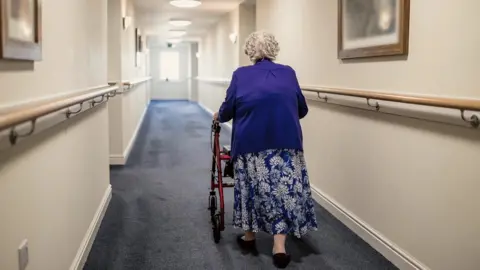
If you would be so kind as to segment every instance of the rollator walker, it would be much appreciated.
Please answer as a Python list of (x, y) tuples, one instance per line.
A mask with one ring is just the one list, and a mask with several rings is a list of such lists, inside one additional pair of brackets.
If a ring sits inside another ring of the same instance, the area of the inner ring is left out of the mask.
[[(213, 234), (213, 236), (215, 243), (219, 243), (221, 236), (221, 231), (225, 231), (225, 216), (224, 193), (224, 188), (229, 188), (234, 187), (233, 176), (233, 163), (231, 157), (231, 149), (230, 145), (224, 145), (221, 150), (219, 140), (221, 128), (220, 123), (214, 120), (212, 123), (211, 132), (211, 139), (213, 138), (213, 142), (211, 141), (211, 145), (213, 154), (211, 172), (211, 184), (208, 209), (210, 212)], [(223, 181), (224, 178), (231, 178), (232, 180), (228, 182)], [(216, 199), (218, 194), (218, 200)]]

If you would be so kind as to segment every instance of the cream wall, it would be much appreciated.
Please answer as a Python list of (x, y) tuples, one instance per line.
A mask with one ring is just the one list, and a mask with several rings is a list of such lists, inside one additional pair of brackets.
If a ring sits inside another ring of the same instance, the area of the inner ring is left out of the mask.
[(198, 102), (198, 82), (197, 78), (199, 74), (199, 58), (196, 56), (199, 55), (199, 44), (196, 42), (191, 44), (190, 49), (190, 56), (191, 54), (190, 63), (190, 75), (191, 73), (190, 80), (190, 95), (189, 99), (193, 101)]
[[(480, 259), (480, 215), (478, 160), (480, 160), (480, 133), (464, 128), (327, 105), (317, 102), (309, 102), (310, 114), (302, 121), (305, 148), (311, 183), (320, 201), (345, 221), (339, 211), (326, 202), (329, 197), (340, 210), (346, 211), (385, 240), (389, 241), (408, 257), (427, 267), (437, 270), (479, 270)], [(278, 61), (295, 67), (301, 83), (310, 85), (345, 87), (386, 91), (479, 98), (478, 83), (480, 29), (468, 27), (479, 23), (477, 12), (480, 8), (480, 1), (466, 0), (459, 4), (448, 1), (411, 1), (410, 52), (408, 58), (382, 59), (342, 62), (337, 59), (337, 1), (302, 0), (298, 1), (257, 0), (257, 28), (274, 32), (282, 48)], [(348, 220), (348, 224), (402, 269), (413, 269), (357, 226)]]
[[(213, 26), (201, 40), (199, 47), (200, 57), (199, 61), (198, 98), (198, 102), (212, 111), (217, 111), (224, 99), (228, 83), (225, 83), (225, 79), (230, 79), (233, 72), (241, 65), (246, 65), (250, 64), (248, 58), (244, 55), (243, 48), (244, 42), (247, 36), (255, 30), (255, 6), (242, 4), (238, 8), (227, 14), (215, 25)], [(232, 33), (237, 34), (238, 38), (236, 43), (232, 43), (228, 36)]]
[[(122, 30), (122, 19), (124, 13), (121, 0), (107, 0), (108, 4), (108, 41), (107, 39), (108, 47), (108, 81), (118, 83), (122, 82)], [(118, 132), (122, 130), (122, 117), (120, 117), (122, 109), (122, 99), (119, 95), (110, 99), (108, 108), (109, 114), (109, 132), (110, 136), (109, 145), (110, 156), (118, 156), (118, 163), (122, 163), (124, 149), (123, 146), (123, 134)]]
[(108, 37), (107, 41), (108, 47), (107, 53), (108, 65), (107, 73), (108, 71), (108, 82), (120, 82), (122, 75), (122, 28), (121, 24), (122, 20), (122, 6), (120, 0), (106, 0), (107, 2)]
[(123, 119), (123, 147), (124, 151), (128, 151), (128, 153), (124, 155), (127, 158), (132, 148), (138, 132), (143, 121), (144, 116), (149, 102), (147, 99), (146, 94), (147, 84), (143, 83), (135, 87), (135, 89), (128, 92), (122, 95), (123, 99), (123, 111), (122, 109)]
[[(108, 145), (108, 113), (105, 104), (29, 139), (14, 147), (0, 153), (0, 270), (18, 270), (17, 249), (24, 238), (29, 240), (29, 264), (27, 269), (38, 270), (62, 270), (69, 269), (82, 244), (104, 195), (109, 192)], [(0, 93), (0, 107), (68, 92), (72, 92), (85, 88), (107, 84), (107, 0), (51, 0), (43, 2), (43, 60), (34, 64), (5, 62), (0, 63), (1, 68), (0, 77), (3, 89)]]
[[(114, 82), (121, 83), (119, 82), (132, 81), (147, 76), (146, 60), (149, 52), (135, 53), (135, 30), (137, 27), (142, 34), (142, 28), (137, 22), (134, 5), (132, 0), (109, 0), (109, 34), (113, 39), (109, 44), (109, 79)], [(110, 125), (110, 163), (116, 165), (122, 165), (126, 163), (138, 130), (142, 122), (149, 100), (150, 83), (146, 82), (134, 87), (125, 93), (110, 100), (109, 113)], [(125, 15), (131, 18), (131, 25), (124, 30), (122, 26), (122, 19)], [(135, 58), (137, 53), (137, 63)]]
[(238, 39), (238, 44), (237, 49), (238, 53), (235, 57), (239, 59), (238, 65), (242, 66), (246, 66), (251, 64), (251, 62), (247, 55), (244, 52), (244, 45), (245, 41), (250, 34), (255, 31), (256, 27), (256, 9), (254, 5), (245, 4), (241, 4), (238, 9), (239, 9), (239, 16)]
[(237, 57), (238, 53), (238, 41), (236, 45), (230, 41), (229, 36), (232, 33), (239, 33), (239, 10), (235, 8), (235, 10), (223, 16), (223, 18), (209, 30), (205, 36), (201, 39), (200, 52), (201, 57), (199, 62), (200, 66), (199, 73), (199, 77), (230, 77), (232, 73), (238, 66), (239, 61)]
[[(235, 45), (231, 43), (228, 37), (229, 33), (235, 31), (235, 26), (231, 24), (231, 20), (230, 17), (234, 17), (234, 14), (228, 14), (203, 37), (199, 45), (200, 59), (199, 57), (198, 95), (198, 103), (213, 111), (217, 110), (221, 103), (225, 97), (225, 93), (226, 85), (216, 82), (207, 81), (204, 79), (223, 78), (229, 78), (225, 70), (232, 70), (235, 68), (232, 62), (235, 56)], [(225, 62), (223, 63), (219, 59), (226, 58), (230, 63)]]
[[(146, 60), (148, 53), (144, 48), (143, 52), (137, 54), (137, 66), (135, 60), (135, 28), (138, 28), (141, 35), (143, 35), (143, 46), (145, 47), (146, 36), (143, 32), (143, 27), (138, 23), (139, 19), (136, 13), (134, 5), (134, 0), (121, 0), (122, 6), (122, 14), (123, 14), (132, 18), (131, 26), (126, 29), (121, 31), (122, 33), (121, 38), (122, 36), (122, 56), (121, 60), (122, 66), (122, 76), (123, 80), (133, 80), (139, 77), (144, 77), (147, 73), (146, 64)], [(120, 22), (120, 26), (123, 24)]]
[[(137, 22), (135, 11), (132, 0), (121, 0), (122, 4), (122, 13), (124, 16), (128, 16), (132, 18), (131, 26), (121, 31), (121, 46), (122, 52), (121, 56), (122, 72), (122, 79), (127, 80), (135, 78), (136, 74), (135, 53), (135, 28), (137, 28)], [(120, 22), (120, 26), (123, 24)]]

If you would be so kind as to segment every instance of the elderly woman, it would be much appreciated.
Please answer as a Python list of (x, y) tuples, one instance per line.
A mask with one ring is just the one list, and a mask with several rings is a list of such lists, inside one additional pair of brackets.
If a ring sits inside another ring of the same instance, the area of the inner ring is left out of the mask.
[(273, 254), (273, 263), (279, 268), (284, 268), (291, 262), (285, 247), (286, 234), (292, 234), (298, 238), (310, 231), (318, 229), (303, 151), (300, 119), (306, 116), (308, 108), (294, 71), (291, 67), (274, 63), (279, 50), (278, 43), (272, 34), (261, 32), (254, 32), (246, 39), (245, 52), (254, 65), (238, 68), (234, 73), (224, 101), (214, 118), (220, 122), (227, 122), (233, 119), (231, 146), (231, 153), (234, 165), (235, 186), (234, 191), (234, 226), (244, 230), (245, 234), (236, 239), (242, 248), (255, 251), (255, 233), (261, 231), (274, 235)]

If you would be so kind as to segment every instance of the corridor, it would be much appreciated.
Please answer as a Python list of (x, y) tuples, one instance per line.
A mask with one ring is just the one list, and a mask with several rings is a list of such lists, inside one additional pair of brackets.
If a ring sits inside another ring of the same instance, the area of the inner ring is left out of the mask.
[[(480, 1), (388, 0), (0, 0), (0, 230), (0, 270), (262, 270), (273, 269), (336, 270), (480, 270), (480, 174), (480, 92), (479, 88), (480, 54)], [(211, 185), (211, 127), (214, 116), (222, 123), (221, 144), (228, 145), (233, 137), (231, 157), (222, 152), (221, 159), (235, 161), (236, 188), (226, 188), (225, 230), (219, 243), (214, 242), (215, 211), (207, 211)], [(304, 236), (300, 239), (285, 236), (291, 232)], [(257, 247), (258, 255), (244, 252)]]
[[(236, 243), (236, 235), (242, 232), (232, 228), (232, 190), (228, 190), (226, 195), (227, 227), (219, 244), (213, 242), (212, 231), (207, 208), (209, 184), (211, 150), (209, 137), (211, 121), (211, 116), (195, 103), (184, 101), (160, 101), (151, 103), (128, 162), (124, 167), (111, 168), (111, 181), (113, 192), (111, 201), (85, 266), (83, 270), (144, 270), (167, 269), (191, 270), (254, 269), (274, 269), (271, 263), (272, 237), (261, 234), (258, 241), (259, 256), (242, 255)], [(320, 229), (299, 240), (293, 238), (288, 240), (287, 247), (293, 258), (293, 263), (290, 269), (355, 270), (363, 269), (374, 270), (398, 269), (389, 262), (317, 204), (317, 215)], [(230, 135), (224, 127), (221, 136), (223, 144), (228, 144)]]

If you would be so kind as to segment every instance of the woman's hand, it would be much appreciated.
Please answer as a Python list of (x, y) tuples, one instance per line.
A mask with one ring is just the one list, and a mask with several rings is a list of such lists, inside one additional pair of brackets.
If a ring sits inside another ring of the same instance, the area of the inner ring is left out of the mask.
[(215, 112), (213, 115), (213, 119), (214, 121), (218, 121), (218, 112)]

